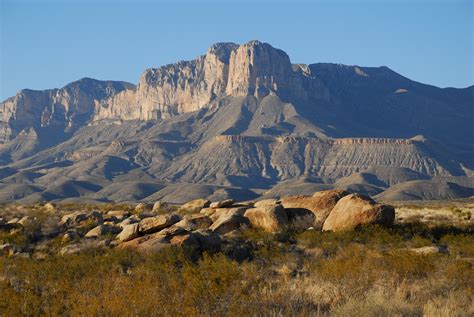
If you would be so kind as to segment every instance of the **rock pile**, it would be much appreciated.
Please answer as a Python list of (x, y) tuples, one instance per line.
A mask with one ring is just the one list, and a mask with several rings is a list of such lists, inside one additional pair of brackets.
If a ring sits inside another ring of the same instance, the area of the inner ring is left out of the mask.
[[(247, 228), (261, 229), (272, 233), (291, 228), (298, 230), (309, 230), (337, 231), (353, 229), (359, 225), (370, 224), (391, 225), (394, 220), (394, 207), (379, 204), (370, 198), (356, 194), (350, 194), (341, 190), (329, 190), (316, 193), (312, 196), (294, 196), (284, 197), (280, 200), (269, 199), (248, 203), (237, 203), (230, 199), (213, 202), (203, 199), (194, 200), (183, 205), (174, 212), (162, 213), (164, 208), (170, 208), (165, 202), (158, 205), (138, 204), (133, 213), (121, 210), (113, 210), (105, 212), (93, 211), (78, 211), (63, 215), (56, 221), (55, 226), (50, 232), (48, 239), (58, 238), (62, 245), (59, 253), (64, 255), (76, 253), (92, 247), (111, 247), (130, 248), (142, 252), (154, 252), (170, 246), (179, 246), (198, 252), (214, 252), (228, 247), (233, 236), (241, 230)], [(0, 230), (15, 234), (35, 221), (34, 217), (24, 216), (7, 220), (0, 217)], [(19, 254), (32, 255), (38, 250), (23, 248), (8, 243), (0, 245), (0, 252), (9, 255)], [(40, 235), (38, 242), (45, 238)]]

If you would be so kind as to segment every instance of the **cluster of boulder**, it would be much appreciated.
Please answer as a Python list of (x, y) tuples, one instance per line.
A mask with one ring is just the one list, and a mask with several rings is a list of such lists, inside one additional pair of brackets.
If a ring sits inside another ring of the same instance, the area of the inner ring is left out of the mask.
[[(129, 248), (144, 252), (153, 252), (173, 245), (186, 247), (199, 251), (213, 252), (218, 251), (227, 239), (243, 228), (256, 228), (271, 232), (277, 232), (289, 227), (301, 230), (313, 230), (334, 231), (349, 230), (363, 224), (372, 224), (391, 225), (395, 217), (394, 207), (377, 203), (369, 197), (349, 193), (342, 190), (329, 190), (316, 193), (312, 196), (293, 196), (285, 197), (280, 200), (269, 199), (246, 203), (237, 203), (230, 199), (214, 202), (203, 199), (194, 200), (183, 205), (171, 212), (163, 213), (170, 207), (163, 203), (157, 203), (153, 206), (142, 204), (137, 205), (134, 213), (122, 210), (103, 212), (94, 211), (90, 212), (78, 211), (64, 215), (58, 225), (58, 237), (63, 242), (69, 242), (60, 251), (61, 255), (79, 252), (88, 244), (83, 241), (96, 241), (111, 247)], [(14, 225), (11, 221), (0, 224), (0, 228), (17, 228), (26, 219), (16, 219)], [(3, 245), (4, 249), (12, 247)]]

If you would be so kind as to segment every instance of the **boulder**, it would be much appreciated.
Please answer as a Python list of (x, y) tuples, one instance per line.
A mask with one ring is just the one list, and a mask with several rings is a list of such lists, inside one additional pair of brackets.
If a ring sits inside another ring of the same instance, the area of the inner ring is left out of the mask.
[(160, 215), (153, 217), (142, 219), (139, 223), (139, 232), (143, 234), (148, 234), (157, 232), (174, 224), (181, 220), (180, 216), (175, 214), (169, 214), (167, 215)]
[(275, 232), (281, 230), (284, 226), (288, 225), (288, 218), (286, 213), (282, 205), (278, 204), (276, 205), (260, 205), (259, 207), (246, 210), (244, 217), (248, 218), (250, 222), (253, 227), (260, 228), (270, 232)]
[(117, 239), (121, 241), (128, 241), (136, 238), (140, 235), (139, 232), (139, 224), (137, 223), (132, 224), (126, 225), (122, 227), (122, 231), (117, 235)]
[(222, 215), (213, 223), (209, 229), (216, 233), (220, 234), (224, 234), (234, 230), (238, 230), (249, 226), (249, 220), (236, 212), (231, 213), (226, 213)]
[(119, 226), (121, 228), (123, 228), (128, 225), (134, 224), (139, 222), (140, 220), (136, 218), (132, 217), (128, 217), (116, 225)]
[(305, 209), (312, 212), (315, 217), (313, 225), (316, 229), (321, 229), (324, 222), (329, 215), (329, 214), (339, 200), (343, 197), (349, 194), (349, 193), (343, 190), (327, 190), (323, 191), (317, 192), (312, 196), (306, 196), (302, 195), (294, 196), (289, 196), (281, 198), (281, 203), (285, 209)]
[(197, 199), (186, 203), (179, 208), (180, 211), (184, 211), (194, 213), (194, 212), (198, 212), (202, 209), (210, 206), (210, 201), (206, 199)]
[(6, 223), (10, 225), (14, 225), (18, 224), (19, 220), (20, 222), (20, 218), (16, 217), (11, 219)]
[(172, 236), (169, 242), (172, 245), (183, 247), (194, 250), (196, 250), (200, 249), (200, 245), (199, 242), (194, 233), (186, 233), (188, 234)]
[(114, 226), (108, 225), (99, 225), (87, 232), (85, 236), (87, 238), (97, 238), (106, 234), (116, 234), (120, 229)]
[(80, 235), (74, 230), (68, 230), (62, 237), (62, 241), (64, 242), (68, 242), (79, 239), (80, 237)]
[(43, 206), (45, 210), (49, 212), (53, 212), (56, 211), (56, 205), (52, 203), (47, 203)]
[(424, 247), (412, 248), (408, 250), (417, 254), (423, 255), (427, 255), (441, 253), (445, 254), (449, 253), (448, 249), (446, 247), (442, 246), (426, 246)]
[(23, 227), (27, 226), (27, 225), (33, 221), (33, 218), (29, 216), (25, 216), (23, 217), (16, 223), (22, 226)]
[(214, 222), (221, 217), (225, 215), (236, 215), (243, 216), (243, 215), (248, 208), (246, 207), (234, 207), (232, 208), (224, 208), (212, 209), (216, 211), (214, 212), (209, 216), (212, 221)]
[(353, 229), (359, 225), (368, 224), (378, 224), (388, 226), (393, 224), (395, 216), (395, 212), (393, 207), (388, 205), (379, 204), (369, 197), (357, 194), (350, 194), (340, 199), (334, 207), (325, 221), (323, 225), (323, 231), (340, 231)]
[(130, 248), (145, 253), (156, 252), (161, 250), (172, 245), (171, 242), (172, 240), (174, 245), (186, 245), (189, 241), (185, 238), (182, 239), (174, 237), (189, 235), (190, 233), (182, 228), (173, 226), (162, 230), (159, 232), (140, 237), (135, 239), (124, 242), (119, 246), (122, 248)]
[(223, 208), (228, 207), (233, 205), (235, 201), (232, 199), (225, 199), (227, 200), (223, 200), (211, 203), (209, 207), (212, 208)]
[(138, 204), (137, 204), (134, 210), (136, 211), (134, 212), (140, 212), (149, 211), (151, 210), (153, 206), (149, 204), (145, 203), (140, 203)]
[(206, 208), (201, 209), (200, 213), (206, 216), (210, 216), (216, 212), (216, 209), (208, 207)]
[(189, 231), (193, 231), (199, 229), (205, 229), (209, 228), (210, 225), (211, 227), (212, 222), (211, 218), (203, 214), (200, 213), (198, 214), (185, 215), (182, 220), (175, 224), (175, 226), (181, 227)]
[(130, 212), (129, 211), (121, 210), (113, 210), (107, 212), (105, 217), (104, 218), (114, 217), (119, 221), (121, 221), (125, 219), (130, 216)]
[(6, 255), (10, 255), (9, 256), (13, 254), (15, 250), (15, 246), (12, 244), (7, 244), (9, 243), (0, 245), (0, 254)]
[(152, 211), (156, 212), (157, 211), (165, 211), (169, 209), (169, 207), (168, 203), (159, 201), (158, 201), (153, 204), (153, 206)]
[(85, 220), (88, 219), (88, 214), (85, 212), (79, 211), (77, 211), (72, 213), (64, 215), (59, 223), (59, 225), (65, 225), (67, 226), (76, 225)]
[(175, 226), (177, 225), (171, 225), (173, 226), (164, 229), (158, 232), (158, 234), (163, 236), (164, 237), (171, 237), (173, 236), (185, 234), (189, 232), (189, 231), (181, 227)]

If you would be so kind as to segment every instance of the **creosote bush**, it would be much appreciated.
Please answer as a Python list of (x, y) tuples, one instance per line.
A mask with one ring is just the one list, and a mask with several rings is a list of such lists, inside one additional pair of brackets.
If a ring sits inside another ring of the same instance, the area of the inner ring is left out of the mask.
[[(252, 258), (238, 262), (220, 253), (213, 255), (204, 254), (197, 258), (191, 256), (183, 249), (171, 247), (154, 254), (142, 254), (120, 249), (98, 249), (67, 256), (53, 255), (41, 261), (24, 258), (0, 258), (0, 315), (11, 316), (74, 315), (91, 316), (115, 316), (124, 315), (147, 316), (307, 316), (328, 315), (351, 316), (357, 315), (384, 316), (394, 315), (409, 316), (471, 316), (474, 312), (474, 271), (473, 267), (474, 241), (471, 228), (429, 227), (417, 223), (386, 228), (375, 226), (360, 227), (353, 231), (337, 233), (313, 231), (297, 232), (289, 230), (276, 235), (253, 229), (244, 230), (236, 237), (237, 243), (247, 246), (251, 250)], [(412, 248), (434, 245), (447, 245), (449, 253), (419, 254), (412, 252)]]

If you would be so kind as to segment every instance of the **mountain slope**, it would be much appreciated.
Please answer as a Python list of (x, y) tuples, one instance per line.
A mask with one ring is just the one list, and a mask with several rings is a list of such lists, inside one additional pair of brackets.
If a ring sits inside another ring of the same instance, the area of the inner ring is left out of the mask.
[[(265, 43), (252, 41), (246, 44), (218, 43), (197, 59), (145, 70), (137, 86), (123, 82), (101, 81), (86, 78), (57, 89), (41, 91), (24, 90), (0, 104), (0, 163), (2, 171), (0, 190), (2, 201), (21, 199), (28, 202), (53, 199), (82, 198), (88, 201), (121, 201), (162, 199), (183, 201), (199, 194), (210, 198), (233, 196), (250, 200), (258, 195), (277, 196), (294, 192), (294, 188), (340, 188), (390, 198), (424, 199), (464, 197), (470, 195), (470, 180), (474, 174), (474, 152), (472, 123), (474, 119), (474, 87), (462, 89), (442, 89), (412, 81), (385, 67), (366, 67), (321, 63), (307, 65), (291, 63), (287, 54)], [(439, 189), (427, 195), (417, 193), (420, 187), (432, 185)], [(390, 194), (391, 186), (400, 186), (407, 195)]]

